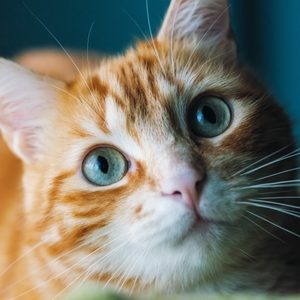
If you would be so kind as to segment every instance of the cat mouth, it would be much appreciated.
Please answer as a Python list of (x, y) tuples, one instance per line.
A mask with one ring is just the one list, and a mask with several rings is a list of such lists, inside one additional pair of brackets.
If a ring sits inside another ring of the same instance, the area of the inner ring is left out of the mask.
[(190, 228), (187, 232), (183, 238), (184, 239), (189, 236), (193, 234), (201, 233), (205, 233), (209, 228), (214, 227), (226, 227), (233, 226), (232, 224), (228, 222), (223, 220), (219, 220), (209, 219), (204, 217), (199, 214), (200, 218), (196, 218), (194, 223), (192, 224)]
[(226, 226), (230, 225), (230, 223), (223, 220), (217, 220), (208, 218), (202, 215), (196, 206), (195, 205), (192, 209), (192, 212), (194, 216), (195, 220), (195, 221), (192, 227), (197, 226), (213, 225)]

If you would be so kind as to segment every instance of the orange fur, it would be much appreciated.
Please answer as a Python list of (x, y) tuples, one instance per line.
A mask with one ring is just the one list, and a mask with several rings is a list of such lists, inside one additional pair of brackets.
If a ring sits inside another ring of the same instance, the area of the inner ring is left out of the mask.
[(54, 49), (46, 49), (42, 50), (33, 50), (19, 54), (14, 60), (24, 66), (38, 73), (42, 74), (58, 79), (66, 81), (72, 81), (78, 72), (77, 67), (80, 69), (84, 68), (88, 65), (93, 68), (100, 60), (100, 56), (93, 53), (90, 53), (88, 62), (85, 55), (77, 51), (70, 52), (71, 59), (66, 58), (66, 54), (58, 50)]
[[(83, 280), (95, 281), (128, 291), (141, 292), (151, 290), (170, 292), (190, 289), (199, 283), (230, 287), (234, 270), (238, 269), (236, 283), (238, 287), (245, 285), (241, 272), (248, 268), (257, 275), (252, 264), (245, 258), (244, 251), (235, 251), (241, 244), (254, 255), (261, 250), (254, 247), (266, 239), (265, 235), (258, 235), (255, 226), (242, 218), (245, 212), (228, 205), (232, 210), (220, 213), (232, 227), (209, 233), (204, 241), (195, 233), (195, 245), (190, 240), (196, 225), (191, 227), (177, 240), (176, 228), (184, 227), (180, 221), (194, 219), (190, 210), (174, 201), (165, 200), (162, 184), (173, 174), (185, 168), (203, 176), (203, 186), (217, 174), (219, 181), (207, 197), (219, 196), (203, 208), (214, 207), (209, 213), (214, 215), (223, 204), (227, 192), (233, 199), (237, 193), (232, 192), (242, 182), (245, 186), (256, 183), (256, 177), (268, 175), (273, 172), (281, 172), (278, 180), (294, 180), (295, 172), (283, 173), (284, 170), (295, 168), (296, 160), (292, 158), (248, 177), (236, 177), (232, 176), (246, 165), (285, 146), (282, 156), (295, 149), (290, 122), (284, 112), (265, 91), (252, 74), (243, 69), (236, 61), (235, 53), (228, 54), (228, 48), (232, 50), (232, 41), (221, 40), (217, 47), (210, 42), (199, 46), (194, 35), (190, 43), (180, 36), (170, 43), (163, 30), (154, 41), (141, 42), (121, 56), (101, 61), (98, 66), (86, 69), (81, 57), (75, 56), (82, 73), (78, 73), (67, 57), (57, 52), (42, 52), (21, 56), (17, 61), (34, 71), (63, 80), (53, 94), (45, 117), (49, 123), (40, 123), (21, 127), (21, 134), (30, 128), (35, 134), (25, 136), (22, 146), (31, 150), (19, 152), (26, 158), (23, 164), (12, 155), (1, 139), (0, 144), (0, 205), (0, 233), (2, 237), (0, 244), (0, 270), (4, 270), (5, 276), (0, 276), (0, 299), (49, 299), (76, 286)], [(216, 95), (231, 102), (235, 114), (234, 119), (227, 132), (216, 138), (198, 138), (188, 127), (187, 111), (192, 101), (202, 95)], [(100, 145), (110, 145), (121, 150), (131, 164), (124, 178), (111, 186), (97, 187), (83, 178), (82, 161), (88, 153)], [(4, 115), (3, 131), (11, 148), (18, 149), (18, 140), (13, 138), (21, 123), (11, 127)], [(166, 232), (166, 242), (158, 253), (154, 251), (161, 233)], [(121, 269), (131, 254), (134, 260), (129, 266), (135, 273), (127, 273)], [(24, 117), (16, 107), (11, 114), (13, 118)], [(118, 263), (118, 259), (131, 247), (135, 249)], [(146, 234), (154, 246), (144, 247)], [(0, 108), (9, 113), (10, 105), (1, 105), (0, 93)], [(115, 250), (116, 255), (108, 264), (103, 258), (109, 258)], [(247, 190), (243, 197), (259, 196)], [(183, 213), (170, 225), (170, 220), (177, 213)], [(261, 289), (272, 289), (268, 281)], [(170, 262), (172, 255), (177, 255), (174, 263)], [(227, 186), (217, 195), (223, 184)], [(175, 23), (168, 21), (163, 27)], [(188, 5), (188, 1), (183, 1), (181, 5)], [(127, 238), (122, 243), (117, 239)], [(39, 156), (31, 155), (35, 150)], [(139, 269), (139, 262), (145, 267)], [(156, 253), (155, 259), (149, 259)]]

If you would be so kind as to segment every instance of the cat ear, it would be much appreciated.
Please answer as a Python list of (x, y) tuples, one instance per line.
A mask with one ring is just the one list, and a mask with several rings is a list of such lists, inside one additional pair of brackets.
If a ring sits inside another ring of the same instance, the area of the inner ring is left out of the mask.
[(204, 44), (205, 43), (209, 45), (216, 45), (221, 44), (230, 48), (235, 52), (235, 47), (230, 28), (229, 10), (227, 0), (172, 0), (161, 28), (157, 36), (158, 40), (173, 39), (185, 39)]
[(53, 114), (54, 110), (54, 103), (57, 92), (55, 86), (60, 87), (62, 83), (33, 73), (17, 64), (5, 59), (0, 59), (0, 130), (11, 149), (17, 156), (27, 163), (31, 163), (35, 161), (39, 155), (43, 144), (43, 138), (41, 134), (42, 130), (47, 126), (52, 126), (49, 123), (49, 115)]

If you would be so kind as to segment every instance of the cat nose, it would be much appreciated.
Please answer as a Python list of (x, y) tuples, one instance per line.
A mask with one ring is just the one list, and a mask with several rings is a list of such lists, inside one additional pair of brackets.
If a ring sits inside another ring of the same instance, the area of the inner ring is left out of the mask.
[(173, 198), (176, 201), (180, 201), (191, 209), (198, 214), (198, 206), (204, 181), (204, 175), (197, 171), (193, 169), (189, 169), (178, 173), (165, 180), (162, 186), (162, 195)]

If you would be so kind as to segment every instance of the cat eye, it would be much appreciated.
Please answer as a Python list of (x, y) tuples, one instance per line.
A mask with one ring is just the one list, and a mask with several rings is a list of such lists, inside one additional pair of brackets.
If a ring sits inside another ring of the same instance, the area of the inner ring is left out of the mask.
[(105, 186), (113, 184), (119, 181), (124, 177), (128, 170), (128, 162), (124, 155), (120, 152), (114, 148), (106, 146), (102, 146), (104, 147), (99, 147), (91, 151), (85, 158), (82, 165), (82, 172), (86, 179), (91, 183), (98, 186)]
[(192, 102), (188, 112), (188, 124), (192, 132), (197, 136), (201, 137), (210, 138), (215, 137), (223, 133), (229, 126), (231, 122), (231, 111), (228, 104), (222, 99), (214, 96), (205, 96), (197, 98)]

